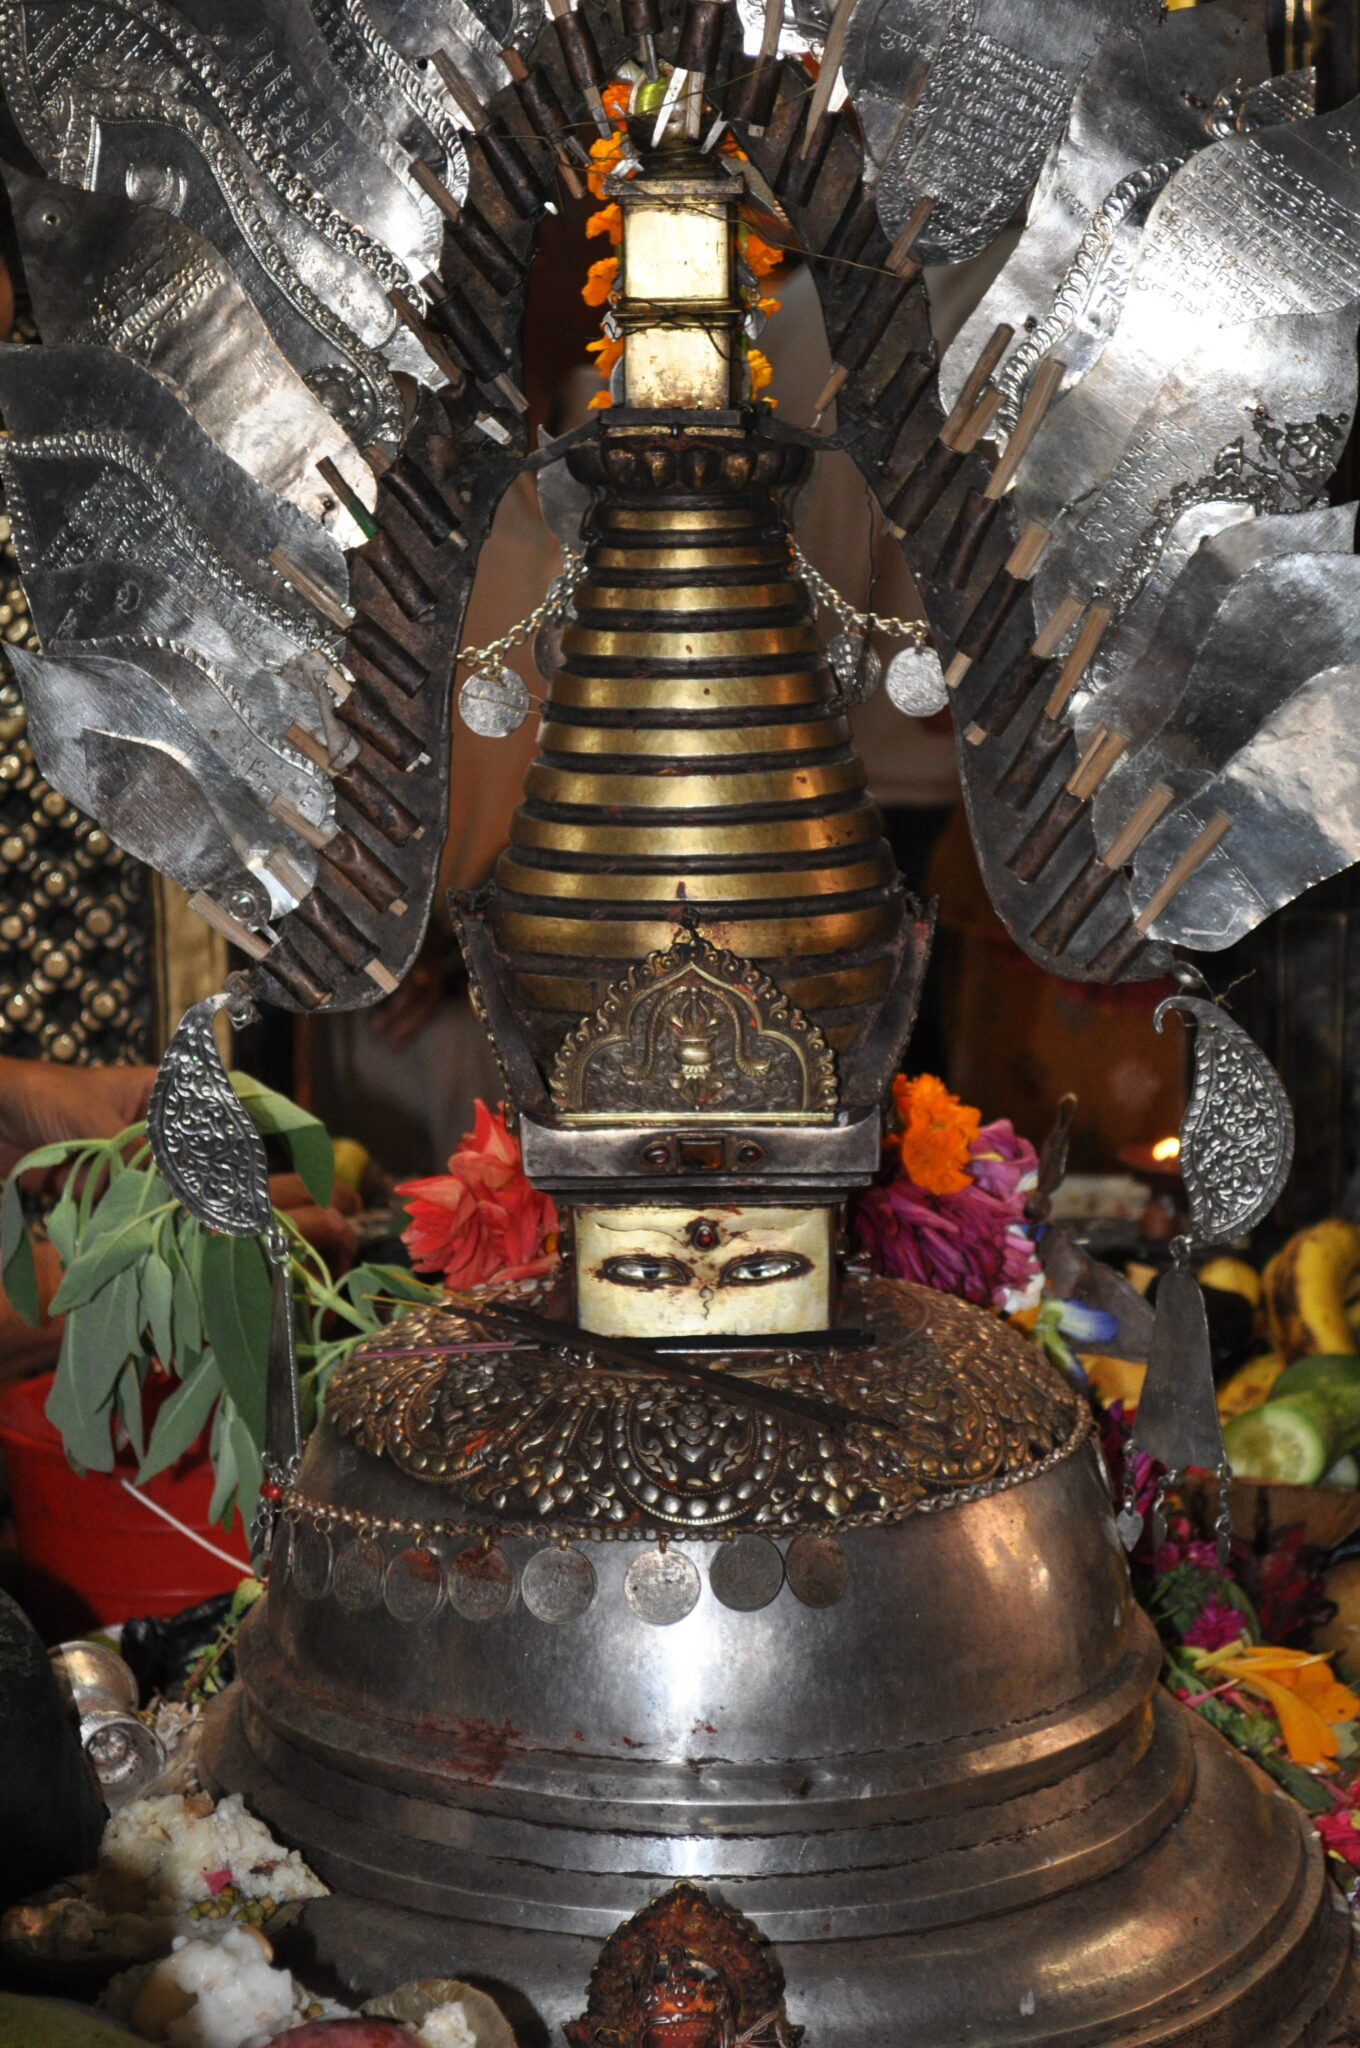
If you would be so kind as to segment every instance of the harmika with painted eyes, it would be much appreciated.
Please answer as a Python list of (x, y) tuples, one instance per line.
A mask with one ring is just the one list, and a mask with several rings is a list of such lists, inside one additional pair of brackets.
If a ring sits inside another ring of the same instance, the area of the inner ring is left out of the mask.
[(575, 1219), (577, 1310), (582, 1326), (603, 1333), (645, 1335), (703, 1332), (718, 1334), (787, 1333), (826, 1325), (831, 1309), (831, 1211), (826, 1208), (718, 1207), (702, 1211), (657, 1207), (578, 1208)]

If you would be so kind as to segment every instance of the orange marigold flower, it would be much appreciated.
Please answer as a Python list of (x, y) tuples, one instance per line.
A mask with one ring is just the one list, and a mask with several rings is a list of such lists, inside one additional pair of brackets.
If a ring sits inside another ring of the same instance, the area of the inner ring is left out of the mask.
[(894, 1102), (902, 1128), (897, 1142), (904, 1174), (917, 1186), (937, 1195), (956, 1192), (970, 1185), (970, 1147), (981, 1126), (981, 1111), (962, 1103), (936, 1076), (922, 1075), (912, 1079), (900, 1074), (893, 1083)]
[(619, 259), (614, 255), (594, 262), (588, 270), (586, 283), (582, 286), (581, 295), (586, 304), (592, 306), (604, 306), (610, 297), (619, 268)]
[(754, 347), (747, 350), (747, 362), (749, 371), (751, 392), (753, 396), (768, 386), (772, 380), (773, 372), (770, 362), (762, 351)]
[(588, 218), (585, 230), (587, 238), (606, 234), (616, 244), (621, 240), (622, 230), (622, 220), (621, 211), (617, 203), (613, 203)]
[(741, 253), (752, 274), (758, 278), (766, 275), (780, 266), (784, 259), (783, 251), (770, 245), (750, 229), (743, 232)]
[(769, 318), (779, 311), (781, 302), (777, 298), (761, 296), (756, 299), (756, 309)]
[(604, 188), (604, 177), (617, 167), (623, 156), (623, 136), (621, 131), (617, 131), (608, 138), (597, 137), (590, 143), (590, 153), (595, 165), (587, 174), (586, 182), (592, 195), (603, 203), (607, 200)]
[(607, 115), (614, 123), (620, 123), (626, 118), (632, 87), (628, 80), (614, 80), (603, 88), (601, 96)]
[(595, 367), (604, 375), (608, 375), (618, 361), (622, 358), (624, 351), (624, 343), (622, 337), (603, 336), (587, 344), (587, 352), (596, 355), (598, 359)]
[(596, 393), (589, 401), (587, 409), (601, 409), (609, 407), (613, 404), (612, 394), (607, 387)]

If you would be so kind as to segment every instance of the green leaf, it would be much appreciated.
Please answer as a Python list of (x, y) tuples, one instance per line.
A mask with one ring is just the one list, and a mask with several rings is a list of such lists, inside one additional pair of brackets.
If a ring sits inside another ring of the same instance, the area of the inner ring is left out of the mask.
[(11, 1304), (27, 1323), (36, 1328), (41, 1319), (41, 1313), (32, 1245), (26, 1222), (19, 1178), (16, 1171), (7, 1179), (0, 1203), (0, 1264), (5, 1292)]
[(142, 1405), (142, 1382), (138, 1371), (123, 1370), (116, 1384), (115, 1395), (115, 1406), (133, 1453), (140, 1461), (145, 1452), (144, 1421)]
[(152, 1244), (141, 1267), (139, 1312), (142, 1328), (149, 1336), (152, 1353), (168, 1371), (175, 1367), (174, 1274), (170, 1260), (178, 1256), (168, 1218), (158, 1220)]
[(225, 1389), (257, 1444), (264, 1441), (265, 1387), (271, 1308), (271, 1283), (263, 1254), (257, 1241), (208, 1232), (201, 1247), (201, 1299), (206, 1337), (215, 1355)]
[(201, 1259), (206, 1233), (194, 1218), (185, 1213), (179, 1217), (175, 1240), (178, 1252), (178, 1259), (172, 1263), (173, 1305), (176, 1356), (175, 1365), (182, 1377), (187, 1377), (190, 1359), (197, 1357), (203, 1346)]
[(368, 1263), (353, 1268), (340, 1283), (340, 1290), (360, 1312), (367, 1316), (371, 1328), (380, 1327), (387, 1321), (393, 1301), (430, 1305), (442, 1301), (443, 1289), (421, 1281), (405, 1267), (390, 1264)]
[(78, 1206), (69, 1177), (60, 1197), (47, 1216), (46, 1225), (48, 1238), (55, 1247), (64, 1269), (72, 1262), (75, 1254), (78, 1219)]
[(138, 1483), (143, 1484), (176, 1462), (199, 1436), (221, 1391), (221, 1381), (212, 1352), (204, 1352), (190, 1377), (183, 1381), (166, 1400), (158, 1413), (147, 1448), (138, 1472)]
[(322, 1122), (286, 1097), (266, 1087), (244, 1072), (234, 1071), (228, 1077), (240, 1101), (263, 1136), (278, 1136), (286, 1147), (293, 1166), (320, 1207), (328, 1206), (333, 1192), (334, 1156), (330, 1138)]
[[(244, 1419), (238, 1413), (230, 1418), (227, 1426), (237, 1473), (236, 1506), (247, 1532), (253, 1521), (263, 1480), (263, 1472), (259, 1445), (247, 1428)], [(230, 1526), (228, 1517), (223, 1526)]]
[(79, 1336), (79, 1312), (67, 1317), (54, 1381), (45, 1408), (46, 1418), (59, 1433), (68, 1459), (77, 1469), (106, 1471), (112, 1468), (114, 1454), (107, 1413), (90, 1407), (82, 1396), (78, 1358)]
[(68, 1267), (51, 1306), (55, 1314), (87, 1303), (110, 1279), (138, 1261), (149, 1248), (155, 1233), (156, 1211), (168, 1210), (171, 1197), (158, 1174), (126, 1170), (115, 1180), (88, 1216), (75, 1259)]
[(218, 1404), (210, 1438), (210, 1456), (215, 1478), (214, 1489), (209, 1508), (209, 1519), (228, 1527), (237, 1487), (238, 1477), (230, 1423), (236, 1413), (229, 1397), (224, 1395)]

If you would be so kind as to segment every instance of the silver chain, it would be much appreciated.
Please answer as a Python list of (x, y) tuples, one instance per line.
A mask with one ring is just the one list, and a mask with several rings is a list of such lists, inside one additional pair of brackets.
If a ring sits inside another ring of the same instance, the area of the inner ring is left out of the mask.
[(585, 554), (563, 547), (562, 552), (562, 568), (549, 586), (541, 602), (525, 617), (500, 637), (484, 647), (460, 647), (458, 662), (474, 669), (499, 663), (502, 656), (527, 639), (543, 624), (564, 613), (585, 563)]
[[(506, 633), (483, 647), (461, 647), (457, 661), (473, 670), (498, 664), (504, 656), (533, 635), (542, 625), (564, 613), (585, 565), (585, 554), (564, 547), (561, 568), (538, 605)], [(907, 619), (858, 610), (831, 585), (795, 542), (789, 542), (793, 562), (815, 596), (832, 611), (847, 630), (856, 632), (879, 631), (899, 638), (919, 648), (930, 642), (929, 629), (921, 619)]]
[(862, 633), (868, 630), (878, 630), (903, 639), (918, 647), (926, 645), (930, 638), (929, 629), (921, 619), (907, 619), (859, 611), (829, 583), (808, 559), (795, 541), (789, 544), (794, 562), (816, 597), (832, 610), (846, 629)]

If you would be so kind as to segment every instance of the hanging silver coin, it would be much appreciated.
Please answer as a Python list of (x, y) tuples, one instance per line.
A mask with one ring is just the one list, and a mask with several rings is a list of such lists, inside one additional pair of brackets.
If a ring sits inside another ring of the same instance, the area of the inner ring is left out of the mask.
[(848, 1585), (849, 1565), (843, 1550), (834, 1537), (806, 1534), (798, 1536), (790, 1545), (784, 1563), (789, 1586), (799, 1600), (813, 1608), (830, 1607), (841, 1599)]
[(551, 1624), (559, 1624), (581, 1617), (594, 1602), (597, 1583), (595, 1570), (589, 1558), (579, 1549), (553, 1546), (536, 1552), (523, 1567), (520, 1590), (525, 1607), (539, 1620)]
[(290, 1578), (292, 1586), (303, 1599), (318, 1600), (325, 1597), (330, 1588), (333, 1564), (333, 1553), (328, 1533), (305, 1521), (298, 1525), (294, 1538)]
[(398, 1621), (414, 1624), (430, 1619), (440, 1606), (444, 1591), (444, 1576), (440, 1559), (424, 1546), (413, 1546), (396, 1553), (388, 1563), (383, 1582), (383, 1599), (388, 1612)]
[(549, 621), (539, 628), (532, 644), (532, 654), (535, 667), (543, 681), (549, 683), (561, 668), (564, 659), (563, 644), (564, 623), (561, 619)]
[(521, 725), (528, 714), (531, 700), (527, 685), (516, 671), (504, 666), (498, 669), (475, 671), (464, 680), (458, 695), (459, 714), (467, 727), (478, 735), (493, 738), (505, 737)]
[(331, 1588), (333, 1596), (340, 1605), (350, 1612), (361, 1612), (377, 1605), (382, 1595), (385, 1559), (381, 1545), (373, 1537), (361, 1536), (340, 1547), (333, 1566)]
[(503, 1549), (474, 1542), (451, 1560), (447, 1574), (447, 1592), (450, 1606), (465, 1619), (480, 1622), (496, 1619), (507, 1610), (513, 1598), (515, 1587), (514, 1568)]
[(777, 1546), (766, 1537), (749, 1533), (720, 1544), (710, 1566), (710, 1584), (717, 1599), (728, 1608), (743, 1612), (757, 1611), (769, 1605), (778, 1595), (784, 1581), (784, 1563)]
[(624, 1596), (630, 1608), (643, 1621), (656, 1626), (669, 1626), (685, 1618), (695, 1607), (701, 1591), (700, 1574), (691, 1560), (681, 1552), (671, 1548), (665, 1551), (651, 1551), (635, 1559), (624, 1577)]
[(861, 635), (842, 632), (833, 638), (827, 648), (828, 659), (843, 696), (850, 702), (861, 702), (871, 696), (878, 687), (882, 674), (882, 664), (878, 653)]
[(936, 713), (948, 704), (950, 697), (937, 651), (931, 646), (901, 648), (890, 660), (886, 674), (886, 692), (895, 707), (906, 716), (925, 717)]

